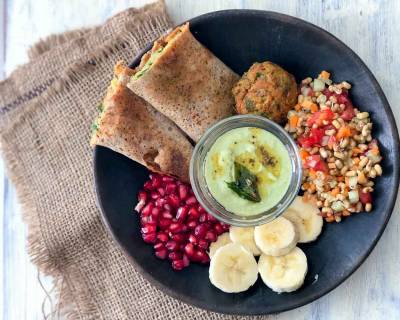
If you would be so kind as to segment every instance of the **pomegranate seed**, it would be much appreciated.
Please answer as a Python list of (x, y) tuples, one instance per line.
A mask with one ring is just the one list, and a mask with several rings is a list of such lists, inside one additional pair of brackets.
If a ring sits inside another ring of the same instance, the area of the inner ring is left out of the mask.
[(153, 216), (149, 215), (151, 216), (142, 216), (141, 219), (141, 225), (144, 226), (148, 224), (152, 224), (156, 225), (157, 221), (156, 220)]
[(168, 252), (164, 247), (163, 249), (162, 249), (155, 251), (156, 258), (157, 256), (158, 258), (163, 260), (167, 258)]
[(152, 210), (154, 206), (155, 205), (151, 202), (149, 202), (142, 210), (141, 214), (144, 216), (146, 216), (150, 215)]
[(164, 196), (166, 194), (166, 190), (162, 187), (159, 187), (157, 190), (160, 195), (160, 196)]
[(187, 243), (184, 248), (185, 253), (190, 257), (192, 257), (193, 256), (195, 251), (194, 246), (192, 243)]
[(225, 232), (224, 229), (220, 223), (216, 223), (214, 226), (214, 229), (217, 235), (220, 235)]
[(156, 239), (156, 233), (148, 233), (146, 234), (142, 233), (142, 237), (144, 241), (144, 242), (149, 243), (155, 243)]
[(150, 197), (154, 200), (158, 199), (160, 196), (158, 192), (154, 191), (152, 191), (150, 195)]
[[(172, 212), (173, 210), (172, 206), (168, 203), (165, 203), (163, 206), (165, 210)], [(167, 201), (166, 198), (165, 201)]]
[(203, 264), (203, 261), (207, 261), (209, 258), (208, 254), (203, 250), (201, 249), (197, 249), (199, 250), (195, 250), (193, 255), (192, 258), (195, 261), (202, 262)]
[(143, 226), (148, 223), (149, 217), (152, 217), (150, 216), (142, 216), (140, 219), (141, 226)]
[(185, 242), (187, 237), (186, 236), (185, 234), (175, 234), (171, 236), (172, 240), (177, 241), (175, 242), (181, 243)]
[(184, 266), (184, 267), (188, 267), (190, 264), (190, 260), (186, 254), (184, 254), (182, 258)]
[(178, 221), (182, 222), (186, 219), (188, 212), (188, 207), (186, 206), (181, 206), (183, 207), (179, 207), (177, 211), (176, 218)]
[(199, 218), (199, 222), (202, 223), (206, 222), (207, 220), (207, 215), (206, 213), (202, 213)]
[(196, 237), (192, 234), (190, 234), (188, 239), (190, 243), (195, 244), (197, 244), (198, 241)]
[(196, 200), (195, 196), (191, 195), (193, 196), (191, 196), (186, 200), (186, 204), (190, 205), (197, 204), (197, 198)]
[(183, 225), (180, 223), (171, 223), (171, 226), (170, 224), (169, 230), (173, 233), (178, 233), (183, 231)]
[(176, 251), (179, 247), (178, 243), (172, 240), (171, 240), (167, 242), (165, 246), (169, 251)]
[(161, 249), (165, 249), (165, 247), (163, 243), (159, 242), (160, 243), (156, 243), (153, 247), (155, 251), (157, 251)]
[(217, 238), (216, 234), (212, 231), (208, 231), (205, 236), (205, 239), (211, 242), (215, 242), (217, 239)]
[(178, 190), (179, 196), (182, 201), (186, 199), (188, 195), (188, 187), (186, 185), (180, 184)]
[(147, 200), (147, 193), (144, 191), (140, 191), (138, 195), (138, 203), (135, 208), (136, 211), (139, 212), (140, 212), (143, 207), (144, 207)]
[(165, 190), (167, 194), (171, 194), (174, 193), (177, 187), (178, 186), (174, 183), (168, 183), (165, 188)]
[(168, 254), (168, 258), (171, 260), (181, 260), (183, 256), (181, 252), (171, 252)]
[(205, 254), (205, 255), (203, 259), (202, 258), (200, 262), (203, 264), (205, 264), (209, 263), (210, 259), (209, 255), (206, 253)]
[(199, 219), (200, 215), (200, 214), (196, 208), (195, 207), (191, 207), (189, 210), (188, 214), (190, 219), (196, 220)]
[(154, 178), (152, 175), (152, 185), (153, 189), (155, 189), (159, 187), (161, 187), (162, 183), (161, 177), (159, 175), (155, 175)]
[(156, 207), (162, 208), (162, 207), (166, 205), (167, 202), (165, 198), (158, 198), (155, 202)]
[(177, 195), (175, 194), (170, 194), (167, 199), (167, 202), (173, 207), (177, 208), (179, 206), (180, 202), (180, 201)]
[(143, 187), (145, 188), (143, 189), (150, 191), (154, 189), (151, 181), (146, 181)]
[(162, 179), (163, 182), (167, 183), (174, 182), (175, 180), (175, 179), (169, 176), (163, 176)]
[(162, 232), (158, 232), (157, 237), (158, 240), (162, 242), (167, 242), (169, 239), (168, 235), (166, 233)]
[(160, 212), (160, 208), (156, 207), (154, 207), (151, 212), (151, 216), (155, 218), (156, 218), (158, 217)]
[(144, 234), (155, 233), (156, 231), (156, 226), (151, 224), (146, 224), (145, 226), (141, 228), (141, 232)]
[(187, 224), (188, 229), (193, 229), (198, 225), (197, 221), (191, 220), (193, 221), (189, 221)]
[(161, 217), (165, 219), (173, 219), (173, 216), (170, 211), (164, 211), (161, 213)]
[(229, 225), (220, 222), (214, 217), (208, 214), (204, 208), (199, 204), (190, 186), (171, 177), (153, 173), (150, 176), (150, 180), (145, 182), (144, 187), (138, 194), (138, 203), (135, 208), (140, 213), (141, 233), (143, 240), (147, 243), (153, 244), (155, 255), (158, 259), (170, 259), (173, 270), (181, 270), (185, 267), (189, 266), (191, 261), (196, 261), (200, 263), (208, 263), (210, 259), (206, 251), (209, 247), (210, 243), (216, 241), (218, 235), (223, 233), (229, 229)]
[(183, 260), (175, 260), (173, 261), (172, 262), (172, 268), (175, 270), (179, 271), (183, 269), (184, 268), (184, 264)]
[(207, 250), (209, 246), (209, 242), (205, 240), (201, 239), (200, 239), (197, 245), (198, 247), (202, 249)]
[(201, 224), (197, 226), (194, 231), (195, 236), (199, 237), (200, 238), (204, 238), (204, 235), (205, 237), (207, 230), (208, 232), (208, 228), (206, 224)]
[(139, 213), (140, 213), (145, 204), (144, 202), (140, 201), (139, 201), (135, 207), (134, 210)]
[(221, 222), (222, 227), (224, 231), (229, 231), (230, 227), (230, 225), (226, 224)]
[(159, 225), (160, 229), (164, 230), (168, 228), (172, 222), (172, 220), (170, 219), (160, 219), (159, 221)]

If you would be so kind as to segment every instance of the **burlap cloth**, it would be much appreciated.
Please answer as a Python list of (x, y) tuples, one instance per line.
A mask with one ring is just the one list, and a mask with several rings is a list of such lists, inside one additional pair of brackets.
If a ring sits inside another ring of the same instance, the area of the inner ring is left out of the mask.
[(30, 61), (13, 72), (8, 79), (0, 83), (0, 135), (2, 154), (5, 160), (9, 176), (15, 186), (24, 217), (29, 227), (28, 248), (33, 261), (43, 273), (53, 276), (58, 294), (58, 310), (68, 318), (77, 319), (220, 319), (224, 316), (189, 306), (161, 293), (138, 274), (107, 233), (101, 221), (100, 214), (95, 202), (92, 161), (92, 151), (89, 145), (90, 125), (96, 114), (96, 106), (103, 96), (111, 78), (114, 63), (122, 59), (128, 62), (148, 43), (166, 31), (172, 25), (165, 12), (164, 3), (160, 2), (140, 9), (129, 9), (111, 18), (102, 26), (68, 32), (61, 35), (52, 36), (35, 45), (29, 52)]

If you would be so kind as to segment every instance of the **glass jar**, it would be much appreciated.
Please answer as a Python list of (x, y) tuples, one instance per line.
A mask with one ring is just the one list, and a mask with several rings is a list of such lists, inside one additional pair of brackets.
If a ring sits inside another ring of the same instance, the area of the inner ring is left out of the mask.
[[(252, 115), (237, 115), (225, 119), (217, 123), (208, 129), (197, 144), (194, 149), (190, 165), (190, 179), (193, 190), (196, 197), (205, 210), (219, 220), (231, 225), (246, 227), (264, 224), (269, 222), (281, 215), (292, 202), (297, 195), (301, 185), (302, 177), (302, 164), (296, 143), (286, 131), (276, 123), (264, 117)], [(263, 129), (269, 132), (278, 138), (283, 144), (288, 152), (291, 163), (291, 174), (289, 186), (285, 194), (276, 205), (264, 212), (255, 215), (243, 216), (233, 213), (225, 209), (213, 196), (207, 186), (205, 175), (205, 168), (206, 156), (211, 147), (220, 136), (229, 131), (240, 127), (253, 127)]]

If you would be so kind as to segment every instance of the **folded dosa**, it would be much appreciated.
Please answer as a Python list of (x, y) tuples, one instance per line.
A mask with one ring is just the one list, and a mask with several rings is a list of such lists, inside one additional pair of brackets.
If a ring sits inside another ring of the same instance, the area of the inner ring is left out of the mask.
[(91, 145), (99, 145), (107, 147), (140, 163), (152, 171), (172, 175), (184, 181), (189, 181), (189, 165), (193, 147), (187, 138), (173, 122), (156, 110), (149, 104), (126, 87), (127, 80), (135, 72), (120, 63), (115, 66), (115, 77), (112, 81), (103, 102), (100, 114), (94, 125), (94, 130), (91, 140)]
[(231, 93), (232, 88), (239, 78), (236, 74), (206, 48), (196, 40), (190, 31), (188, 23), (175, 29), (168, 35), (156, 41), (153, 46), (152, 50), (143, 56), (137, 72), (130, 80), (127, 86), (135, 93), (149, 102), (152, 106), (172, 120), (195, 141), (198, 141), (206, 129), (216, 122), (233, 114), (234, 99)]

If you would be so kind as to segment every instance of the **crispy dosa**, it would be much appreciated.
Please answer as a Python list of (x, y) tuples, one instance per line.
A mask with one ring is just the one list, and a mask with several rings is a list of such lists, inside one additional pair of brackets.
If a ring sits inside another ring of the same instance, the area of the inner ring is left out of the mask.
[(187, 23), (172, 31), (169, 35), (165, 36), (154, 43), (152, 50), (143, 56), (137, 72), (130, 80), (127, 86), (135, 93), (147, 101), (155, 108), (172, 120), (195, 141), (197, 142), (208, 127), (233, 113), (234, 101), (231, 90), (240, 77), (236, 74), (206, 48), (195, 39), (189, 29), (189, 24)]
[(127, 82), (134, 71), (120, 63), (115, 66), (115, 75), (104, 99), (99, 116), (94, 125), (94, 130), (91, 140), (91, 145), (99, 145), (107, 147), (140, 163), (152, 171), (172, 175), (184, 181), (189, 181), (189, 165), (193, 147), (187, 138), (173, 122), (156, 110), (149, 104), (126, 87)]

